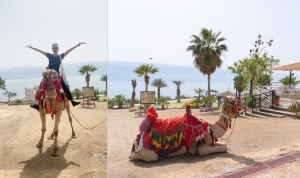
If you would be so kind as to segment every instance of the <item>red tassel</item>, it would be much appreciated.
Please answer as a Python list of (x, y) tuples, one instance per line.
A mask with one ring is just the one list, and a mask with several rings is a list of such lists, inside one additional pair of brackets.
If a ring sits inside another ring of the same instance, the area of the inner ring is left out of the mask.
[(229, 127), (231, 130), (231, 123), (230, 121)]
[(55, 109), (51, 115), (53, 121), (54, 118), (55, 113), (56, 115), (56, 111)]
[(214, 138), (213, 137), (211, 146), (215, 146), (215, 143), (219, 140), (216, 138)]
[(225, 104), (224, 111), (226, 111), (226, 106)]

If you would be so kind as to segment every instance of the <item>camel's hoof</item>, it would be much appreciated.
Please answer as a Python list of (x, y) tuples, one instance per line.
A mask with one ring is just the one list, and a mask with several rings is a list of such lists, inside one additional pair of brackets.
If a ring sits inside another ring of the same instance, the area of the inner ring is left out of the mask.
[(59, 156), (60, 155), (59, 151), (54, 151), (56, 152), (53, 151), (51, 155), (52, 156)]
[(37, 145), (36, 143), (36, 147), (39, 148), (43, 147), (43, 144), (38, 143)]
[(50, 140), (53, 140), (53, 136), (51, 136), (46, 139)]
[(72, 135), (72, 138), (77, 138), (76, 135)]

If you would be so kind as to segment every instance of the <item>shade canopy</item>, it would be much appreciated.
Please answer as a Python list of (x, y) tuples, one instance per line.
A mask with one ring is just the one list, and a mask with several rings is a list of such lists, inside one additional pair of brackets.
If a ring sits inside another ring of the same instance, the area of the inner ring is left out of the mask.
[(235, 93), (230, 91), (224, 91), (219, 93), (218, 92), (217, 97), (221, 97), (220, 98), (222, 97), (229, 96), (235, 96)]
[[(280, 70), (287, 71), (296, 70), (300, 70), (300, 62), (298, 62), (296, 63), (290, 64), (282, 66), (280, 66), (272, 68), (272, 70)], [(271, 70), (269, 67), (268, 70)]]

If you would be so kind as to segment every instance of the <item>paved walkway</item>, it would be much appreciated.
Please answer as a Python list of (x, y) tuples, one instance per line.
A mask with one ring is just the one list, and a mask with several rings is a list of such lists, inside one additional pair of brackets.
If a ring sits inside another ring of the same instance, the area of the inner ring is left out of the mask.
[(286, 164), (291, 163), (295, 161), (300, 160), (300, 151), (295, 152), (295, 153), (283, 156), (279, 158), (274, 159), (259, 163), (253, 166), (244, 168), (236, 171), (232, 173), (225, 174), (217, 177), (218, 178), (239, 178), (251, 176), (256, 175), (260, 173), (264, 172), (268, 170), (277, 168), (278, 167)]

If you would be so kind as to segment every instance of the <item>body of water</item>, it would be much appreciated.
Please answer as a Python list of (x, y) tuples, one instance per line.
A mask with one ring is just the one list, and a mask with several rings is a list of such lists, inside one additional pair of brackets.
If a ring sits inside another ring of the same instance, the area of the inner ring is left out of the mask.
[[(181, 80), (185, 82), (180, 89), (182, 95), (193, 97), (191, 96), (197, 96), (193, 89), (200, 88), (207, 90), (208, 85), (207, 82), (207, 77), (200, 73), (198, 75), (190, 76), (191, 79), (187, 79), (185, 80), (181, 78), (186, 78), (186, 76), (181, 77), (177, 75), (175, 80)], [(229, 90), (235, 93), (235, 90), (233, 86), (233, 79), (234, 75), (229, 72), (224, 72), (224, 70), (219, 72), (218, 73), (218, 69), (211, 77), (211, 81), (210, 88), (221, 92)], [(130, 98), (133, 90), (130, 79), (126, 80), (114, 80), (109, 78), (108, 87), (108, 97), (113, 99), (115, 95), (123, 94), (126, 98)], [(173, 84), (171, 80), (165, 80), (169, 87), (161, 88), (161, 95), (166, 96), (170, 96), (171, 98), (175, 98), (177, 88), (175, 84)], [(140, 95), (140, 91), (145, 91), (145, 84), (143, 78), (136, 77), (137, 82), (136, 93), (136, 98), (139, 99)], [(278, 82), (280, 78), (281, 78), (289, 74), (281, 73), (274, 73), (273, 76), (274, 82)], [(157, 96), (157, 88), (150, 85), (149, 84), (148, 91), (155, 91), (155, 95)], [(154, 78), (158, 78), (151, 75), (150, 83)], [(169, 77), (160, 76), (160, 78), (164, 79)], [(189, 75), (187, 74), (181, 74), (184, 75)]]
[[(12, 99), (25, 97), (25, 87), (28, 88), (32, 88), (36, 85), (40, 86), (39, 85), (40, 83), (42, 78), (32, 78), (28, 79), (15, 79), (7, 80), (5, 81), (6, 89), (9, 91), (18, 93), (17, 94), (17, 96), (13, 98)], [(71, 91), (76, 88), (83, 89), (81, 88), (86, 86), (85, 77), (86, 76), (71, 76), (69, 77), (67, 76), (69, 83)], [(105, 82), (100, 81), (100, 76), (92, 75), (90, 79), (90, 86), (93, 86), (95, 89), (99, 89), (101, 91), (105, 90)], [(0, 97), (0, 101), (7, 100), (8, 100), (7, 96), (2, 94), (5, 92), (1, 89)]]

